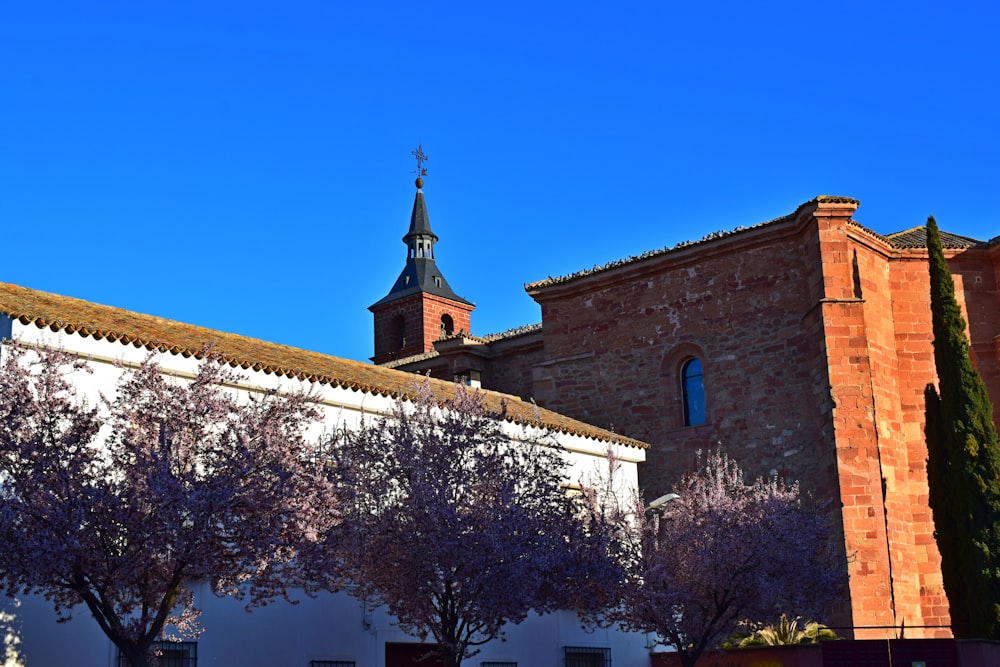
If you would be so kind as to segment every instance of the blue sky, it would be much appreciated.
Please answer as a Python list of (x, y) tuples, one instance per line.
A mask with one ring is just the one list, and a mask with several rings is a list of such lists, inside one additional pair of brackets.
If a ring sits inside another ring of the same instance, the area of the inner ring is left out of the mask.
[(933, 213), (943, 229), (984, 240), (1000, 234), (996, 203), (1000, 181), (1000, 10), (993, 2), (585, 2), (227, 2), (32, 2), (0, 3), (0, 280), (364, 361), (373, 353), (371, 304), (386, 294), (405, 261), (404, 235), (414, 195), (411, 151), (420, 143), (429, 157), (425, 191), (441, 269), (456, 292), (477, 304), (472, 333), (492, 333), (541, 320), (539, 308), (524, 292), (523, 284), (783, 215), (820, 193), (860, 198), (857, 221), (883, 234), (920, 225)]

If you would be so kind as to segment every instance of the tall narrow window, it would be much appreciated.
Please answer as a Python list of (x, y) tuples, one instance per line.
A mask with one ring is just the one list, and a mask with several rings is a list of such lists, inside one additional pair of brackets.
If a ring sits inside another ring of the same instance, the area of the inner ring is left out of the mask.
[(395, 315), (391, 321), (390, 330), (390, 334), (394, 350), (400, 350), (406, 347), (406, 336), (405, 317), (402, 315)]
[(704, 424), (706, 419), (705, 400), (702, 365), (699, 359), (693, 358), (684, 363), (681, 370), (684, 414), (684, 426), (690, 426)]
[(443, 314), (441, 320), (441, 338), (446, 338), (444, 337), (451, 336), (454, 332), (454, 323), (452, 317), (447, 314)]

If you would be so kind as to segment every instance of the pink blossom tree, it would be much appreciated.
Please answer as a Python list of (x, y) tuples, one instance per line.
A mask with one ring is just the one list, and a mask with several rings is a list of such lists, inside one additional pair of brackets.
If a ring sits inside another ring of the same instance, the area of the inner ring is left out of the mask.
[(830, 523), (821, 510), (802, 497), (797, 485), (786, 485), (776, 477), (746, 483), (737, 463), (723, 454), (711, 454), (698, 472), (686, 475), (659, 507), (631, 512), (632, 517), (618, 524), (635, 528), (625, 531), (630, 575), (621, 591), (622, 605), (608, 615), (630, 628), (657, 634), (663, 643), (677, 649), (684, 667), (693, 667), (701, 654), (738, 632), (742, 624), (759, 624), (776, 621), (783, 613), (821, 621), (843, 587), (843, 568), (830, 548)]
[(74, 606), (83, 604), (133, 667), (151, 665), (154, 643), (168, 627), (171, 638), (191, 638), (201, 633), (191, 585), (205, 581), (216, 594), (248, 598), (248, 607), (283, 595), (294, 578), (293, 560), (300, 544), (309, 542), (336, 522), (334, 495), (304, 431), (319, 415), (306, 396), (263, 393), (243, 402), (222, 385), (231, 379), (220, 362), (205, 360), (192, 380), (168, 379), (152, 359), (123, 375), (113, 398), (89, 405), (78, 391), (78, 374), (87, 370), (78, 359), (49, 350), (35, 353), (7, 343), (0, 373), (0, 560), (0, 579), (8, 595), (43, 594), (66, 621)]
[(336, 472), (343, 487), (355, 489), (350, 539), (341, 540), (343, 560), (356, 597), (385, 606), (405, 632), (436, 641), (438, 654), (445, 667), (455, 667), (479, 652), (478, 647), (502, 635), (503, 625), (522, 621), (531, 610), (541, 613), (574, 604), (574, 578), (584, 587), (578, 554), (587, 542), (576, 499), (567, 493), (565, 452), (556, 442), (523, 431), (515, 438), (504, 431), (504, 413), (492, 414), (485, 408), (482, 394), (456, 385), (456, 395), (439, 408), (425, 384), (415, 404), (398, 403), (393, 414), (365, 421), (359, 430), (342, 433), (338, 444)]

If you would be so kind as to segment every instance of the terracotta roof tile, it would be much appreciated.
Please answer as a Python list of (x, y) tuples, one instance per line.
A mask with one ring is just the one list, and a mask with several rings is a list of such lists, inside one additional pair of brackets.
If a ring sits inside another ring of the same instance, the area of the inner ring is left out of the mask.
[[(927, 247), (926, 226), (922, 225), (888, 235), (883, 238), (894, 247), (902, 249), (921, 249)], [(944, 231), (939, 231), (943, 248), (960, 249), (965, 249), (985, 244), (983, 242), (969, 237), (962, 236)]]
[[(846, 197), (822, 195), (803, 204), (793, 213), (749, 226), (711, 233), (696, 241), (686, 241), (670, 246), (645, 252), (639, 255), (628, 257), (559, 277), (551, 277), (524, 285), (526, 290), (546, 287), (571, 281), (594, 274), (718, 239), (735, 235), (742, 232), (775, 224), (791, 219), (804, 207), (813, 203), (842, 204), (859, 205), (858, 200)], [(857, 228), (870, 235), (881, 240), (898, 249), (926, 248), (926, 231), (924, 225), (885, 236), (879, 234), (853, 221), (852, 222)], [(990, 246), (1000, 242), (1000, 236), (986, 242), (942, 231), (942, 243), (945, 248), (963, 249), (979, 246)]]
[[(560, 277), (549, 277), (545, 279), (524, 285), (524, 289), (528, 291), (567, 282), (615, 268), (635, 263), (649, 258), (663, 255), (693, 246), (738, 234), (745, 231), (783, 222), (794, 217), (796, 213), (792, 213), (746, 227), (740, 226), (728, 231), (721, 230), (709, 234), (696, 241), (684, 241), (674, 245), (652, 250), (633, 256), (609, 262), (603, 265), (596, 265), (590, 269), (586, 269)], [(853, 199), (838, 197), (821, 196), (801, 206), (814, 202), (849, 203), (858, 203)]]
[(441, 355), (434, 349), (409, 356), (390, 360), (379, 364), (379, 367), (393, 369), (419, 361), (435, 358)]
[(542, 323), (534, 323), (513, 328), (497, 333), (485, 335), (480, 340), (487, 343), (492, 342), (511, 339), (537, 332), (542, 330)]
[[(128, 344), (153, 351), (169, 352), (187, 357), (200, 356), (207, 344), (230, 365), (385, 396), (411, 398), (417, 393), (417, 381), (412, 374), (192, 325), (0, 282), (0, 313), (26, 324)], [(538, 422), (554, 431), (642, 448), (648, 445), (537, 407), (516, 397), (486, 391), (488, 405), (494, 410), (506, 401), (508, 416), (512, 421), (524, 423)], [(454, 393), (453, 383), (431, 379), (435, 394), (442, 399)]]
[[(534, 333), (542, 330), (542, 322), (508, 329), (502, 332), (481, 336), (475, 336), (465, 331), (461, 331), (446, 337), (440, 340), (449, 340), (458, 339), (469, 340), (483, 344), (487, 344), (504, 340), (508, 340)], [(409, 364), (434, 358), (441, 356), (435, 348), (431, 350), (384, 362), (378, 365), (384, 368), (398, 368)]]

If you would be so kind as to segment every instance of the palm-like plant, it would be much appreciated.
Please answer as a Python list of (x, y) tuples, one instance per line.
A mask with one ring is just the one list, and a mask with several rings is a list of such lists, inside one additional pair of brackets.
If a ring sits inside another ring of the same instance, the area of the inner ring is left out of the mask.
[(838, 639), (836, 633), (828, 627), (814, 621), (805, 622), (799, 617), (789, 619), (784, 613), (777, 623), (766, 625), (741, 638), (737, 637), (726, 643), (730, 647), (771, 646), (798, 644), (809, 644)]

